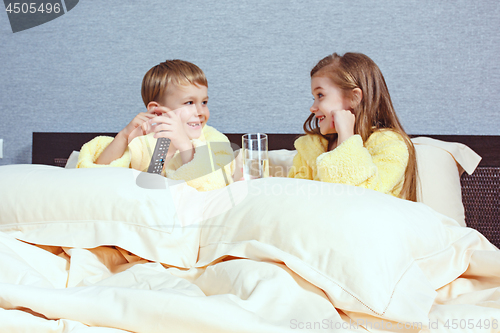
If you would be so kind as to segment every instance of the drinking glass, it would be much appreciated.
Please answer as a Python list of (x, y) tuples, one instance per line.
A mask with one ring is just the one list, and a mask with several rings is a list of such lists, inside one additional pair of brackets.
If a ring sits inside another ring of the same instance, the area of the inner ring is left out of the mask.
[(269, 177), (268, 141), (266, 133), (249, 133), (242, 136), (243, 175), (244, 179), (248, 180), (260, 178)]

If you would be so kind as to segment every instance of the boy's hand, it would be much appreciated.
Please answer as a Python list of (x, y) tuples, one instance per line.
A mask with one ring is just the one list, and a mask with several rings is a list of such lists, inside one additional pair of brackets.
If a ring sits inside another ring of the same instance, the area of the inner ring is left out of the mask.
[(240, 149), (237, 156), (235, 158), (235, 165), (234, 172), (232, 176), (234, 181), (237, 181), (244, 180), (243, 177), (243, 155), (241, 149)]
[(147, 112), (142, 112), (135, 116), (133, 120), (119, 133), (122, 136), (127, 139), (127, 145), (136, 137), (144, 135), (148, 133), (149, 125), (148, 121), (156, 116), (155, 112), (152, 110)]
[(188, 107), (183, 107), (172, 111), (164, 107), (157, 107), (155, 111), (161, 111), (162, 115), (151, 118), (148, 122), (149, 128), (145, 128), (147, 133), (155, 132), (154, 138), (158, 138), (162, 137), (171, 139), (171, 145), (181, 152), (191, 150), (193, 147), (191, 141), (184, 128), (184, 125), (181, 119), (181, 113), (190, 111)]

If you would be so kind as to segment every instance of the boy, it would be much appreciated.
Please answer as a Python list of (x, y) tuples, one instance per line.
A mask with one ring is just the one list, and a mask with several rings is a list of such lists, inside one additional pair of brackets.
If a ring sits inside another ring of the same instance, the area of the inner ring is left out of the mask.
[(205, 191), (221, 188), (232, 182), (231, 176), (234, 170), (233, 152), (226, 136), (206, 124), (210, 114), (207, 104), (208, 100), (208, 83), (202, 70), (194, 64), (180, 60), (168, 60), (152, 68), (147, 72), (143, 79), (141, 93), (147, 112), (141, 112), (123, 129), (114, 137), (97, 137), (83, 146), (79, 154), (78, 168), (110, 166), (115, 167), (129, 167), (146, 172), (158, 137), (170, 138), (171, 142), (162, 174), (169, 178), (186, 181), (189, 185), (200, 191)]

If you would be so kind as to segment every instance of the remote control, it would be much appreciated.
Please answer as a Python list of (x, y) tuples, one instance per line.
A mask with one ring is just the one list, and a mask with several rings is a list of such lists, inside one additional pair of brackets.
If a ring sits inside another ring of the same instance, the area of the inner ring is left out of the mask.
[(155, 173), (161, 175), (166, 156), (169, 148), (170, 143), (170, 139), (166, 138), (158, 138), (150, 163), (148, 170), (149, 173)]

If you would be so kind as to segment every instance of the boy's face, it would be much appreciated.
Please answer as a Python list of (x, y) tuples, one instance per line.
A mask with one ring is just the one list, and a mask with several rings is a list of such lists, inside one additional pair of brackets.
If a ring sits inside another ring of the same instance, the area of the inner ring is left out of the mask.
[(162, 101), (160, 104), (172, 110), (187, 106), (193, 105), (195, 108), (197, 116), (202, 127), (204, 127), (209, 118), (210, 114), (207, 104), (208, 102), (208, 98), (207, 87), (202, 85), (195, 85), (191, 84), (185, 85), (178, 85), (170, 84), (167, 89)]
[(202, 128), (195, 106), (185, 106), (172, 111), (179, 116), (185, 132), (190, 139), (197, 139), (201, 136)]

